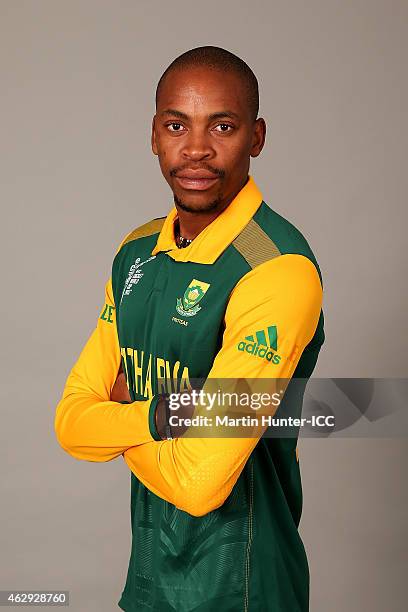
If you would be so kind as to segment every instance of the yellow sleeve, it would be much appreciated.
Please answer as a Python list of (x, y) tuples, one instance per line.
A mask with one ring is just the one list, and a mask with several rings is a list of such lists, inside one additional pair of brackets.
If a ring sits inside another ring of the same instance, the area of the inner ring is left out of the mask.
[(154, 440), (150, 433), (149, 424), (149, 407), (158, 401), (156, 396), (147, 400), (123, 404), (119, 402), (110, 401), (110, 394), (118, 374), (121, 358), (116, 326), (115, 307), (113, 296), (111, 277), (105, 285), (105, 302), (96, 325), (66, 381), (61, 400), (57, 405), (54, 424), (57, 440), (64, 450), (77, 459), (98, 462), (109, 461), (119, 456), (128, 448)]
[[(215, 358), (204, 387), (213, 379), (246, 378), (250, 381), (261, 378), (270, 379), (291, 379), (303, 351), (312, 338), (317, 326), (322, 304), (323, 291), (317, 271), (312, 262), (302, 255), (287, 254), (261, 264), (242, 277), (231, 293), (225, 315), (225, 327), (222, 346)], [(259, 431), (259, 437), (243, 438), (180, 438), (149, 443), (131, 448), (124, 452), (124, 460), (135, 475), (155, 494), (194, 516), (201, 516), (221, 506), (226, 500), (266, 427)], [(273, 365), (266, 359), (257, 358), (236, 348), (241, 340), (273, 325), (277, 331), (280, 362)]]

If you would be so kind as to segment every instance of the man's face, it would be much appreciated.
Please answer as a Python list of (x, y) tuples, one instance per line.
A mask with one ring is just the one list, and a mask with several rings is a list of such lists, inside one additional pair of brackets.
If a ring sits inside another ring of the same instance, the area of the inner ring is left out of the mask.
[(263, 119), (252, 120), (241, 78), (233, 73), (200, 67), (173, 71), (167, 75), (161, 89), (152, 126), (152, 151), (158, 156), (162, 173), (173, 191), (175, 203), (185, 210), (193, 213), (220, 210), (227, 206), (246, 182), (249, 170), (250, 156), (255, 157), (261, 152), (265, 138), (265, 124)]

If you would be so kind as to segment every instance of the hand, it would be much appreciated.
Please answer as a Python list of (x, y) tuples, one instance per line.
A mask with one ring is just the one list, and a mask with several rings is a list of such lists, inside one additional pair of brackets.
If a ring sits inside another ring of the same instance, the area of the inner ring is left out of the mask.
[(130, 402), (132, 401), (129, 393), (124, 372), (123, 371), (121, 366), (118, 373), (116, 380), (112, 389), (110, 398), (112, 401), (119, 402), (126, 401)]
[[(166, 413), (166, 409), (164, 397), (160, 397), (156, 407), (155, 416), (155, 420), (156, 428), (162, 440), (166, 440), (165, 430), (165, 426), (167, 422)], [(183, 419), (191, 419), (195, 412), (195, 405), (191, 402), (187, 405), (181, 404), (175, 412), (170, 411), (170, 415), (177, 415), (178, 418)], [(182, 420), (180, 424), (171, 426), (171, 433), (173, 438), (181, 437), (189, 428)], [(186, 395), (188, 391), (184, 391), (183, 394)]]

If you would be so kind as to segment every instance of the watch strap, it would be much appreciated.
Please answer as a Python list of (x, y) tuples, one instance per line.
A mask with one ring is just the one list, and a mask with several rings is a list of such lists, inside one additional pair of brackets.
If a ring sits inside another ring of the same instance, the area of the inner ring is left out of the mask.
[(165, 412), (166, 419), (165, 424), (165, 436), (167, 440), (172, 440), (173, 438), (171, 430), (170, 421), (170, 416), (169, 399), (167, 395), (164, 396)]

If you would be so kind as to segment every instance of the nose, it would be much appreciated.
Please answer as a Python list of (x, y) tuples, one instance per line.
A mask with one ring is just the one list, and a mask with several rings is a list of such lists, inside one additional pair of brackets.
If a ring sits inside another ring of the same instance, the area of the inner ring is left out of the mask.
[(190, 129), (190, 130), (183, 142), (182, 156), (186, 159), (197, 161), (214, 157), (215, 153), (210, 141), (210, 136), (206, 130)]

